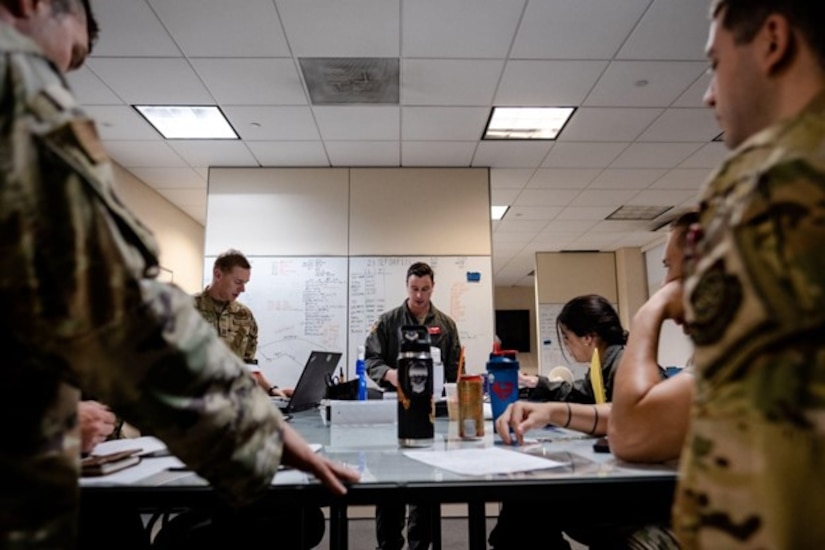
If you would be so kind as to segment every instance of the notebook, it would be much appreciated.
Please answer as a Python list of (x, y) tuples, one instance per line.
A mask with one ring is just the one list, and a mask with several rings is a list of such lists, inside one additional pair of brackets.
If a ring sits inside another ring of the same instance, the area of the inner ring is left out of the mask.
[(327, 380), (334, 373), (343, 353), (320, 351), (312, 351), (308, 359), (290, 398), (273, 397), (272, 401), (284, 413), (296, 412), (316, 407), (326, 394)]

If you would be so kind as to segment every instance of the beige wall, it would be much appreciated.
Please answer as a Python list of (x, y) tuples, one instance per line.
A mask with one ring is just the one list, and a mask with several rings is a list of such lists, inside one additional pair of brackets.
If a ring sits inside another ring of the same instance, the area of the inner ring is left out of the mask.
[(114, 165), (116, 191), (125, 204), (134, 212), (141, 221), (153, 231), (160, 247), (160, 263), (163, 268), (171, 270), (173, 282), (190, 294), (201, 289), (204, 257), (204, 227), (166, 200), (163, 196), (121, 167)]
[(538, 339), (535, 292), (532, 287), (522, 287), (495, 287), (494, 292), (494, 306), (496, 310), (530, 310), (531, 349), (534, 351), (530, 353), (518, 353), (520, 368), (529, 373), (537, 373)]

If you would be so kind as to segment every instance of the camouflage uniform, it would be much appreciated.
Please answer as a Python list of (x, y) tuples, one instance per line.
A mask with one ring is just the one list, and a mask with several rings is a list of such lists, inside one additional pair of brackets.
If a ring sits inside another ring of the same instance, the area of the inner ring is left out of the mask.
[(75, 534), (79, 469), (79, 429), (76, 416), (79, 388), (100, 398), (130, 423), (163, 439), (171, 450), (234, 502), (244, 502), (264, 492), (278, 466), (282, 449), (282, 418), (245, 370), (192, 305), (192, 296), (152, 278), (157, 272), (156, 245), (150, 233), (113, 194), (111, 168), (91, 122), (78, 107), (63, 78), (32, 41), (5, 24), (0, 24), (0, 163), (0, 258), (0, 299), (6, 310), (0, 318), (0, 434), (0, 548), (72, 548)]
[(675, 507), (674, 523), (684, 548), (825, 548), (825, 481), (825, 188), (825, 93), (821, 93), (799, 116), (754, 135), (723, 163), (702, 193), (700, 221), (704, 235), (698, 233), (689, 261), (686, 297), (695, 347), (697, 385), (691, 428), (682, 457), (680, 482)]
[(230, 348), (233, 352), (247, 364), (252, 365), (257, 364), (256, 358), (258, 331), (258, 326), (250, 309), (237, 301), (227, 303), (216, 300), (208, 294), (209, 286), (204, 291), (194, 296), (195, 307), (209, 323), (217, 330), (220, 337)]

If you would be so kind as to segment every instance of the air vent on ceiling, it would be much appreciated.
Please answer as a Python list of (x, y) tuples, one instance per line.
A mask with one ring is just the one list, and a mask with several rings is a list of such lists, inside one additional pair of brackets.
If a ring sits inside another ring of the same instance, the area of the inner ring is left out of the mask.
[(605, 218), (607, 220), (624, 220), (647, 221), (653, 220), (660, 216), (674, 207), (672, 206), (649, 206), (625, 205), (618, 208)]
[(395, 58), (300, 58), (299, 62), (313, 105), (366, 104), (399, 104), (399, 60)]

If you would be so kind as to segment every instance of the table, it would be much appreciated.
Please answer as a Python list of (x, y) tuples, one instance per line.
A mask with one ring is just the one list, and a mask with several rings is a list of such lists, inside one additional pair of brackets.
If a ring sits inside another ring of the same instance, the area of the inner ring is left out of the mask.
[[(353, 505), (373, 505), (380, 502), (415, 503), (467, 503), (470, 548), (486, 548), (485, 502), (521, 500), (555, 506), (568, 522), (583, 522), (583, 506), (595, 502), (611, 510), (611, 517), (619, 522), (662, 521), (669, 516), (676, 480), (676, 469), (674, 464), (646, 465), (625, 463), (608, 454), (593, 452), (594, 438), (584, 438), (575, 432), (553, 428), (529, 432), (539, 440), (531, 448), (531, 453), (564, 462), (564, 467), (522, 473), (467, 476), (434, 467), (405, 456), (397, 443), (396, 425), (392, 424), (329, 426), (316, 410), (294, 414), (291, 424), (307, 441), (323, 445), (321, 453), (335, 461), (345, 463), (362, 472), (362, 481), (351, 486), (345, 498), (335, 498), (313, 478), (297, 471), (279, 472), (261, 506), (274, 508), (299, 505), (330, 506), (330, 548), (347, 550), (347, 507)], [(162, 472), (127, 485), (81, 485), (82, 497), (87, 507), (104, 506), (115, 501), (142, 509), (169, 509), (199, 506), (219, 506), (220, 502), (204, 480), (192, 472)], [(487, 422), (484, 440), (464, 441), (458, 438), (456, 423), (439, 417), (436, 422), (436, 436), (432, 449), (443, 450), (490, 447), (496, 445), (491, 423)], [(434, 549), (440, 548), (439, 522), (435, 522)]]

